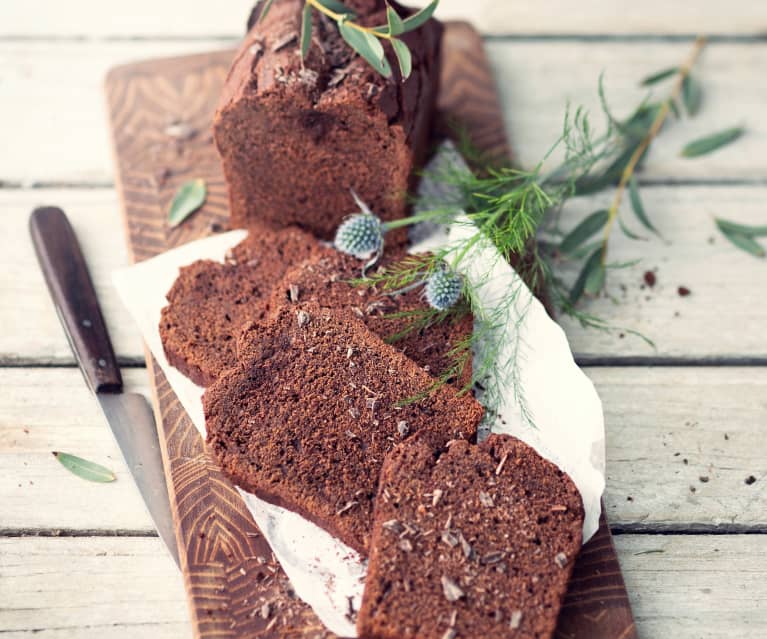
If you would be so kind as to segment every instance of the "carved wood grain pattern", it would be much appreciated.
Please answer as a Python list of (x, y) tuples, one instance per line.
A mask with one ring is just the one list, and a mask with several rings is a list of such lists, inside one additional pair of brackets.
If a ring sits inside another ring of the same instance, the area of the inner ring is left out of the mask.
[[(226, 188), (210, 133), (210, 119), (233, 54), (232, 50), (191, 56), (150, 61), (114, 68), (107, 77), (106, 89), (116, 163), (118, 190), (121, 196), (131, 258), (138, 262), (172, 247), (227, 228), (228, 212)], [(153, 358), (146, 358), (154, 382), (155, 410), (163, 437), (162, 446), (195, 636), (203, 638), (288, 637), (331, 637), (308, 606), (298, 599), (237, 493), (206, 455), (202, 439), (183, 410)], [(479, 35), (466, 23), (450, 23), (446, 31), (439, 107), (446, 121), (459, 121), (477, 147), (496, 157), (509, 152), (494, 81)], [(604, 521), (599, 533), (582, 551), (560, 620), (558, 632), (564, 638), (635, 637), (629, 605), (608, 527)], [(179, 184), (196, 176), (207, 180), (209, 194), (205, 205), (180, 227), (169, 229), (164, 215)], [(169, 135), (169, 125), (183, 121), (195, 134), (182, 141)]]

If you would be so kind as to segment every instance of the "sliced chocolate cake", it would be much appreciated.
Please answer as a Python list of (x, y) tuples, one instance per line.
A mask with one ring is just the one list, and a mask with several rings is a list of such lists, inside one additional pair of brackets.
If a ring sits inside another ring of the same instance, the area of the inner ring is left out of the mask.
[[(257, 220), (279, 228), (295, 223), (324, 239), (331, 239), (342, 218), (357, 209), (349, 189), (353, 189), (384, 220), (402, 217), (407, 209), (406, 195), (415, 186), (415, 170), (424, 159), (437, 94), (441, 25), (433, 19), (401, 37), (412, 53), (412, 73), (403, 83), (391, 46), (384, 40), (384, 49), (394, 71), (388, 80), (372, 68), (342, 40), (336, 23), (315, 11), (311, 45), (306, 60), (301, 60), (299, 40), (303, 0), (275, 0), (265, 17), (251, 28), (239, 49), (225, 83), (214, 122), (214, 136), (228, 184), (233, 227), (248, 227)], [(385, 0), (356, 0), (347, 7), (357, 12), (355, 21), (366, 26), (387, 24)], [(392, 1), (403, 17), (411, 13)]]
[(231, 366), (236, 356), (236, 340), (244, 323), (264, 315), (265, 309), (264, 301), (271, 293), (274, 284), (295, 259), (306, 259), (324, 249), (313, 237), (294, 227), (277, 232), (263, 229), (253, 232), (234, 248), (229, 259), (223, 264), (209, 260), (199, 260), (183, 268), (167, 295), (168, 305), (161, 311), (160, 334), (165, 354), (169, 362), (197, 384), (208, 387), (223, 370)]
[[(324, 307), (344, 309), (363, 321), (370, 330), (402, 352), (435, 377), (450, 374), (448, 381), (461, 390), (470, 386), (472, 371), (470, 354), (462, 359), (449, 352), (470, 337), (473, 329), (473, 318), (468, 311), (446, 320), (415, 330), (406, 331), (407, 327), (413, 325), (413, 317), (391, 317), (399, 314), (416, 312), (427, 307), (421, 287), (396, 295), (386, 294), (371, 286), (354, 285), (349, 281), (360, 277), (362, 261), (336, 251), (328, 251), (315, 259), (300, 264), (288, 270), (273, 291), (269, 306), (276, 306), (286, 302), (315, 302)], [(406, 254), (403, 250), (389, 249), (381, 261), (381, 267), (400, 261)], [(258, 335), (245, 330), (242, 335), (241, 340), (258, 339)]]
[(359, 636), (368, 639), (507, 638), (544, 639), (552, 636), (573, 564), (581, 545), (584, 512), (580, 496), (571, 478), (524, 443), (510, 436), (492, 435), (479, 446), (458, 440), (437, 451), (428, 440), (416, 436), (396, 447), (383, 464), (375, 507), (375, 517), (367, 581), (357, 624)]
[(362, 322), (341, 311), (307, 305), (278, 307), (261, 325), (257, 339), (250, 340), (239, 354), (238, 366), (224, 373), (203, 397), (209, 447), (226, 475), (240, 487), (264, 499), (301, 514), (364, 555), (368, 550), (373, 506), (383, 457), (399, 442), (418, 432), (435, 449), (453, 439), (473, 439), (483, 408), (469, 395), (460, 395), (445, 385), (417, 400), (409, 402), (432, 387), (434, 380), (424, 370), (369, 331)]

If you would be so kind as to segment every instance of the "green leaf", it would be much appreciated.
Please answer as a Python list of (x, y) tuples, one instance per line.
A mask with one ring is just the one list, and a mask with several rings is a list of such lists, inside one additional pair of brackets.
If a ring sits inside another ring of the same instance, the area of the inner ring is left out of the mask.
[(399, 65), (402, 77), (403, 80), (407, 79), (412, 71), (412, 62), (411, 53), (407, 45), (402, 41), (393, 37), (390, 41), (396, 55)]
[(347, 7), (341, 2), (337, 0), (318, 0), (318, 3), (333, 12), (338, 14), (347, 16), (351, 18), (357, 17), (354, 11)]
[(640, 197), (638, 186), (635, 176), (632, 175), (628, 182), (630, 202), (633, 210), (636, 216), (643, 226), (660, 237), (660, 234), (648, 218)]
[(638, 240), (642, 241), (647, 239), (638, 235), (631, 230), (625, 223), (620, 215), (618, 215), (618, 223), (623, 233), (628, 237), (633, 240)]
[(439, 4), (439, 0), (433, 0), (431, 3), (416, 13), (407, 18), (403, 22), (405, 31), (411, 31), (416, 29), (422, 25), (430, 19)]
[(683, 149), (681, 155), (690, 158), (705, 155), (731, 143), (741, 137), (745, 132), (742, 127), (733, 127), (696, 140), (687, 144)]
[(681, 113), (676, 101), (674, 98), (669, 98), (668, 101), (669, 107), (672, 112), (677, 119), (681, 119)]
[(303, 9), (300, 42), (301, 53), (302, 59), (305, 59), (310, 48), (312, 31), (312, 6), (308, 3), (306, 3)]
[(720, 218), (714, 218), (719, 229), (724, 232), (728, 231), (738, 233), (750, 237), (767, 236), (767, 225), (757, 226), (745, 225), (736, 223)]
[(259, 22), (263, 20), (266, 16), (273, 3), (273, 0), (265, 0), (264, 4), (259, 16), (258, 21)]
[(632, 141), (638, 143), (645, 138), (658, 115), (662, 107), (662, 103), (656, 102), (657, 103), (643, 104), (628, 118), (619, 125), (619, 130)]
[(668, 78), (678, 73), (679, 71), (679, 67), (675, 66), (650, 75), (646, 77), (641, 80), (641, 86), (651, 86)]
[(389, 35), (399, 35), (405, 32), (405, 26), (401, 18), (391, 6), (387, 4), (386, 14), (387, 16), (388, 31)]
[(757, 257), (765, 257), (765, 249), (751, 237), (733, 231), (720, 229), (725, 237), (733, 244), (740, 249)]
[(54, 457), (68, 470), (79, 477), (89, 481), (105, 483), (115, 481), (116, 477), (112, 471), (103, 466), (76, 456), (62, 452), (53, 452)]
[(589, 273), (585, 283), (584, 292), (595, 297), (602, 289), (606, 280), (606, 268), (600, 259)]
[(700, 84), (694, 76), (688, 74), (684, 79), (682, 87), (682, 97), (685, 108), (690, 116), (695, 116), (699, 110), (702, 100), (702, 89)]
[(168, 219), (171, 228), (178, 226), (188, 217), (203, 205), (207, 196), (207, 188), (204, 180), (199, 178), (185, 182), (179, 188), (174, 197), (169, 210)]
[(371, 34), (352, 27), (347, 21), (341, 20), (338, 24), (339, 30), (343, 38), (351, 48), (364, 58), (371, 66), (382, 75), (388, 78), (392, 76), (392, 70), (384, 54), (383, 47), (377, 38)]
[(605, 209), (594, 212), (583, 220), (571, 231), (566, 235), (560, 244), (559, 251), (565, 254), (570, 254), (587, 240), (599, 231), (603, 229), (609, 218), (609, 211)]
[(584, 292), (595, 294), (593, 290), (599, 291), (604, 283), (605, 277), (605, 270), (602, 261), (602, 246), (600, 245), (589, 257), (586, 261), (570, 292), (569, 301), (574, 305), (582, 296)]

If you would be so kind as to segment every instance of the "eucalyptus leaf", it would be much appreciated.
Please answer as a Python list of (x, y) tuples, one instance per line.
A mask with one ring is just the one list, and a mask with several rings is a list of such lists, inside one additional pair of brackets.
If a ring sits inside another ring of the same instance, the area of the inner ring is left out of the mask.
[(416, 13), (405, 19), (403, 23), (406, 31), (411, 31), (416, 29), (421, 26), (431, 18), (435, 11), (440, 0), (433, 0), (431, 3)]
[[(604, 269), (602, 262), (602, 245), (594, 250), (584, 264), (570, 292), (569, 300), (572, 305), (576, 304), (586, 290), (589, 285), (589, 292), (590, 294), (598, 282), (603, 284), (605, 276)], [(601, 288), (601, 284), (597, 291)]]
[(595, 264), (589, 273), (585, 283), (584, 292), (589, 295), (595, 296), (601, 291), (604, 286), (606, 279), (606, 268), (600, 259)]
[(265, 18), (274, 0), (265, 0), (258, 19), (259, 22)]
[(384, 54), (383, 47), (377, 38), (373, 35), (353, 27), (345, 20), (341, 20), (338, 24), (339, 30), (343, 38), (351, 48), (364, 58), (371, 66), (382, 75), (386, 77), (391, 77), (392, 71), (387, 59)]
[(683, 79), (682, 92), (682, 97), (685, 108), (690, 116), (696, 115), (700, 108), (702, 100), (702, 88), (695, 76), (689, 74)]
[(669, 108), (677, 119), (681, 119), (681, 113), (676, 101), (673, 97), (668, 99)]
[(658, 116), (663, 104), (659, 102), (643, 104), (628, 118), (619, 125), (619, 129), (626, 137), (635, 142), (639, 142), (646, 137), (651, 127)]
[(660, 234), (651, 222), (645, 211), (639, 192), (638, 185), (635, 176), (632, 175), (628, 182), (630, 202), (633, 210), (638, 220), (642, 223), (644, 227), (651, 231), (660, 237)]
[(765, 249), (751, 237), (732, 231), (722, 229), (723, 235), (734, 245), (742, 250), (760, 258), (765, 257)]
[(68, 470), (77, 476), (88, 481), (104, 483), (115, 481), (116, 477), (112, 471), (105, 467), (77, 456), (62, 452), (53, 452), (54, 457)]
[(407, 45), (402, 41), (393, 37), (390, 41), (397, 58), (403, 80), (407, 79), (409, 77), (412, 70), (412, 60), (411, 53)]
[(583, 259), (589, 256), (595, 249), (603, 247), (603, 241), (604, 240), (600, 239), (595, 241), (587, 243), (576, 249), (570, 254), (567, 256), (577, 260)]
[(207, 196), (207, 188), (204, 180), (199, 178), (183, 183), (178, 189), (174, 197), (169, 210), (168, 221), (171, 228), (175, 227), (179, 225), (203, 205)]
[(387, 4), (386, 15), (387, 15), (388, 33), (394, 36), (399, 35), (405, 32), (405, 26), (403, 20), (391, 6)]
[(719, 229), (724, 232), (728, 231), (741, 234), (750, 237), (767, 236), (767, 225), (756, 226), (739, 224), (720, 218), (714, 218)]
[(590, 194), (600, 191), (608, 186), (616, 184), (622, 175), (623, 171), (633, 155), (636, 149), (634, 144), (623, 149), (620, 153), (608, 166), (603, 172), (596, 175), (588, 175), (578, 178), (575, 183), (575, 194), (580, 195)]
[(312, 31), (312, 5), (306, 3), (303, 9), (300, 42), (301, 53), (302, 59), (305, 59), (310, 48)]
[(645, 77), (641, 81), (641, 86), (651, 86), (664, 80), (678, 73), (680, 68), (677, 65), (663, 70)]
[(626, 224), (620, 215), (617, 216), (619, 226), (624, 234), (628, 237), (633, 240), (638, 240), (643, 241), (647, 239), (633, 232)]
[(355, 12), (346, 6), (341, 2), (337, 0), (317, 0), (317, 2), (327, 9), (337, 14), (347, 16), (351, 18), (357, 17), (356, 16)]
[(733, 127), (693, 141), (687, 144), (683, 149), (681, 155), (690, 158), (701, 156), (712, 152), (735, 141), (743, 135), (744, 131), (743, 127)]
[(609, 211), (605, 209), (594, 212), (583, 220), (571, 231), (566, 235), (560, 244), (559, 251), (565, 254), (570, 254), (587, 240), (599, 231), (603, 229), (609, 218)]

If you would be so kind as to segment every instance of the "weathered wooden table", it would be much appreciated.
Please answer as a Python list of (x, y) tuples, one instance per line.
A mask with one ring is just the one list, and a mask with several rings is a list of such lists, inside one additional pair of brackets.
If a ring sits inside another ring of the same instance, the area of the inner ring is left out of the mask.
[[(645, 204), (667, 241), (639, 243), (616, 237), (614, 259), (643, 258), (639, 266), (611, 273), (608, 297), (591, 302), (590, 309), (619, 325), (640, 330), (657, 342), (657, 351), (627, 336), (602, 334), (566, 324), (574, 351), (603, 397), (607, 425), (608, 481), (605, 499), (641, 637), (767, 637), (767, 355), (767, 264), (734, 249), (713, 229), (715, 214), (751, 224), (767, 224), (767, 40), (767, 15), (759, 0), (647, 2), (587, 0), (574, 5), (566, 1), (443, 0), (442, 16), (472, 19), (488, 36), (487, 47), (501, 87), (510, 135), (521, 163), (536, 162), (559, 131), (566, 100), (598, 109), (595, 86), (601, 70), (616, 112), (625, 111), (641, 97), (637, 78), (683, 60), (697, 31), (715, 34), (699, 65), (705, 92), (703, 110), (694, 121), (671, 125), (656, 144), (641, 178)], [(74, 0), (70, 2), (0, 3), (0, 205), (4, 226), (0, 242), (0, 632), (5, 637), (179, 638), (190, 635), (182, 580), (156, 537), (110, 435), (75, 366), (36, 264), (26, 229), (28, 213), (36, 204), (55, 203), (66, 209), (80, 237), (96, 283), (129, 386), (147, 391), (142, 344), (110, 285), (110, 271), (127, 263), (103, 107), (102, 81), (108, 67), (131, 60), (233, 46), (249, 8), (248, 0), (195, 6), (175, 0), (114, 3)], [(697, 135), (743, 122), (750, 132), (740, 143), (697, 161), (678, 158), (680, 146)], [(67, 450), (116, 468), (119, 481), (108, 485), (89, 484), (66, 473), (50, 455), (51, 450)], [(578, 216), (609, 203), (607, 194), (574, 203), (569, 210)], [(645, 288), (642, 275), (656, 268), (657, 285)], [(693, 294), (680, 298), (677, 287), (687, 286)]]

